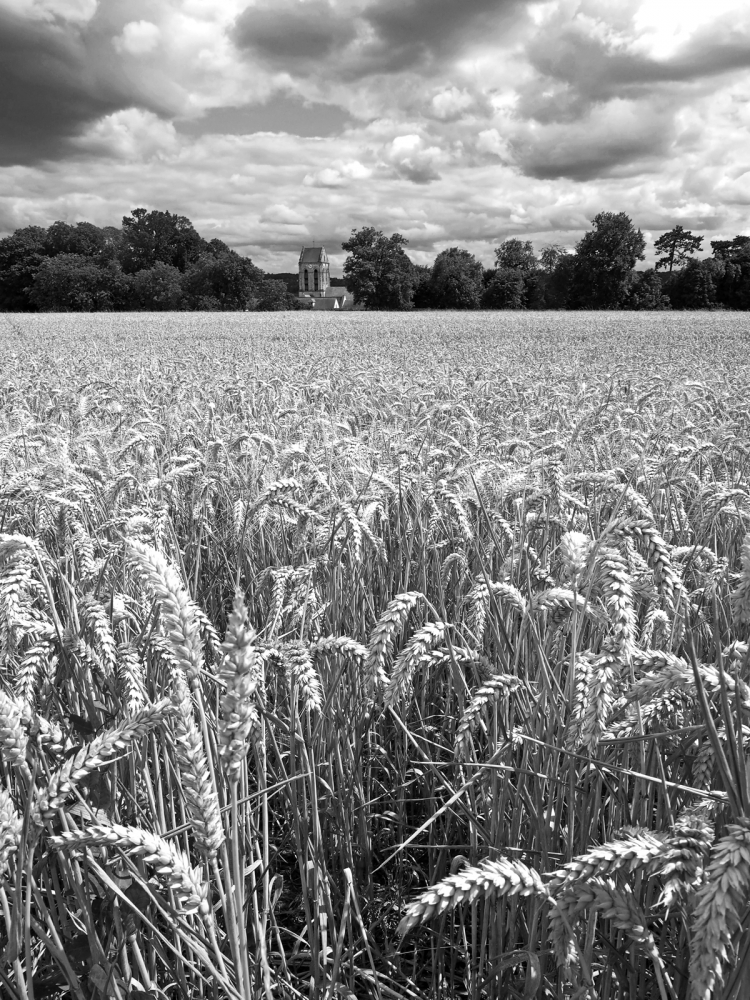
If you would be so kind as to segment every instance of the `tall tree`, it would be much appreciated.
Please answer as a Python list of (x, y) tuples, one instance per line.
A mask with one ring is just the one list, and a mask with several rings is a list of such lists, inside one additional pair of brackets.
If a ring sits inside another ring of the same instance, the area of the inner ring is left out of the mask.
[(495, 250), (496, 267), (517, 270), (525, 274), (535, 271), (539, 265), (534, 253), (532, 243), (515, 238), (511, 238), (499, 245)]
[(46, 230), (40, 227), (33, 226), (16, 230), (12, 235), (0, 240), (0, 311), (28, 311), (34, 308), (29, 297), (37, 270), (47, 258), (47, 252), (45, 244)]
[(179, 309), (183, 298), (181, 283), (182, 275), (173, 265), (158, 262), (151, 268), (143, 268), (129, 277), (133, 307), (147, 311), (170, 311)]
[(433, 306), (439, 309), (479, 309), (483, 288), (483, 265), (468, 251), (455, 246), (439, 253), (434, 263), (430, 280), (430, 294)]
[(364, 227), (359, 230), (353, 230), (349, 239), (341, 245), (348, 255), (343, 268), (347, 289), (353, 293), (356, 302), (362, 304), (365, 309), (388, 309), (397, 310), (408, 309), (411, 305), (414, 280), (413, 267), (404, 250), (409, 241), (397, 232), (389, 237), (371, 227)]
[(112, 247), (113, 243), (110, 231), (98, 227), (88, 222), (80, 222), (75, 225), (70, 225), (64, 222), (59, 221), (52, 224), (47, 230), (45, 244), (48, 254), (54, 256), (61, 253), (74, 254), (91, 257), (103, 256), (108, 248)]
[(691, 231), (687, 231), (680, 225), (676, 225), (672, 230), (663, 234), (653, 243), (657, 254), (656, 271), (666, 267), (671, 274), (675, 266), (679, 267), (685, 264), (695, 252), (700, 251), (704, 236), (694, 236)]
[(539, 261), (542, 269), (546, 274), (551, 275), (562, 258), (568, 256), (568, 252), (566, 248), (560, 244), (552, 243), (544, 246), (539, 257)]
[(203, 253), (208, 250), (208, 246), (193, 227), (189, 219), (169, 212), (149, 211), (143, 208), (136, 208), (130, 216), (123, 217), (123, 245), (121, 253), (123, 268), (129, 273), (152, 267), (159, 261), (173, 266), (182, 272)]
[(540, 288), (537, 280), (539, 263), (534, 253), (532, 243), (511, 237), (495, 249), (496, 271), (489, 279), (481, 302), (485, 308), (498, 309), (524, 309), (538, 305)]
[(645, 240), (640, 230), (636, 230), (629, 216), (625, 213), (602, 212), (596, 215), (592, 221), (593, 229), (584, 235), (576, 246), (575, 270), (568, 303), (572, 308), (595, 309), (615, 309), (620, 307), (627, 293), (629, 276), (635, 267), (636, 261), (644, 259)]
[(499, 267), (495, 269), (484, 291), (481, 302), (482, 307), (486, 309), (521, 310), (526, 308), (526, 289), (523, 272), (516, 268)]
[(412, 265), (413, 293), (412, 302), (415, 309), (428, 309), (434, 307), (431, 282), (432, 276), (432, 268), (427, 265)]
[(205, 252), (188, 268), (182, 280), (182, 286), (189, 309), (205, 311), (244, 311), (256, 309), (260, 298), (259, 287), (263, 278), (263, 272), (252, 264), (252, 260), (241, 256), (230, 249), (225, 252)]
[(711, 245), (714, 257), (720, 260), (731, 260), (738, 256), (744, 256), (750, 247), (750, 236), (737, 235), (731, 240), (723, 240), (711, 241)]
[(685, 310), (712, 310), (722, 307), (718, 299), (717, 286), (725, 274), (726, 266), (723, 261), (711, 258), (702, 260), (692, 259), (675, 275), (675, 280), (667, 288), (673, 308)]
[(644, 271), (632, 273), (628, 289), (622, 303), (622, 308), (629, 310), (638, 310), (659, 311), (671, 309), (670, 298), (664, 293), (661, 278), (654, 269), (648, 269)]

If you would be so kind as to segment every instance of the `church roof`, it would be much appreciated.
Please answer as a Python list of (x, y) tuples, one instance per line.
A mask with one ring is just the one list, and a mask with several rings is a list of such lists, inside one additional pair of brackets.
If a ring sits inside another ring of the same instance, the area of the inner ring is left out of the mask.
[(328, 258), (324, 247), (303, 247), (299, 259), (299, 263), (328, 263)]

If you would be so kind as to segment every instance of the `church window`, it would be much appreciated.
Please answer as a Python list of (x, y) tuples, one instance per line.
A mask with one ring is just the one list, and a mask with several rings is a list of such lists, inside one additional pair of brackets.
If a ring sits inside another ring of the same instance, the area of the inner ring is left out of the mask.
[(314, 290), (318, 291), (319, 285), (318, 271), (316, 267), (316, 269), (314, 269)]
[(307, 270), (307, 268), (304, 273), (304, 289), (307, 291), (309, 288), (309, 274)]

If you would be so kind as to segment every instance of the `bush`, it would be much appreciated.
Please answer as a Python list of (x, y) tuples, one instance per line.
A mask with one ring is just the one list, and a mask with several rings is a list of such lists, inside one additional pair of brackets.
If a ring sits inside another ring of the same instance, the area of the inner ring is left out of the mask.
[(129, 283), (118, 262), (110, 261), (103, 266), (96, 263), (92, 258), (77, 254), (60, 254), (44, 261), (38, 269), (29, 296), (30, 303), (41, 311), (64, 312), (106, 312), (125, 307), (129, 299)]
[(132, 308), (148, 311), (167, 311), (179, 309), (183, 299), (183, 291), (181, 285), (181, 275), (177, 267), (159, 262), (151, 268), (141, 270), (130, 277), (131, 298)]
[(502, 267), (495, 271), (482, 296), (481, 302), (482, 308), (489, 309), (521, 310), (526, 308), (526, 286), (523, 273), (517, 269)]

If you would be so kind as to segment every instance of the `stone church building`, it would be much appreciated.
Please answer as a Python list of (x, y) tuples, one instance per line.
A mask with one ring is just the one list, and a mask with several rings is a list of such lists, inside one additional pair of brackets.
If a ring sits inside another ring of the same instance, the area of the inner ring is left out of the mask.
[(329, 310), (352, 308), (352, 297), (345, 287), (330, 285), (330, 270), (328, 257), (325, 248), (321, 247), (303, 247), (299, 259), (299, 298), (316, 310)]

